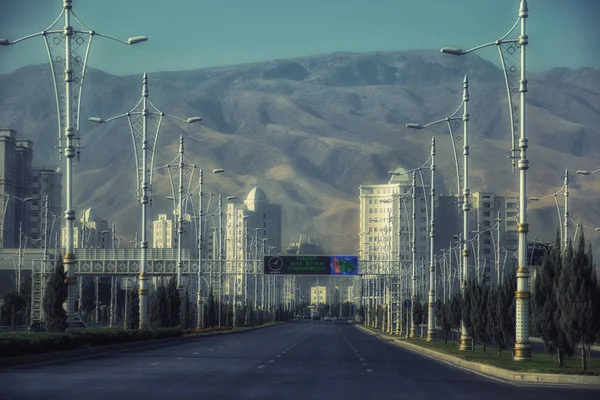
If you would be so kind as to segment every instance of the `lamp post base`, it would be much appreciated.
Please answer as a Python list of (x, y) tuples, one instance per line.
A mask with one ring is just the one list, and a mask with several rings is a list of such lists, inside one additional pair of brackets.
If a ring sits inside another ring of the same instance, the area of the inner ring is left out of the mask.
[(517, 342), (515, 343), (513, 360), (516, 361), (527, 361), (532, 359), (531, 354), (531, 346), (529, 342)]
[(414, 327), (411, 327), (409, 335), (409, 338), (417, 338), (417, 330), (416, 326), (412, 326)]
[(472, 343), (473, 345), (472, 339), (470, 336), (464, 335), (466, 336), (462, 336), (459, 341), (459, 350), (464, 351), (468, 351), (472, 350)]
[(437, 339), (436, 331), (432, 330), (428, 330), (427, 335), (426, 341), (430, 342), (432, 341), (436, 341)]

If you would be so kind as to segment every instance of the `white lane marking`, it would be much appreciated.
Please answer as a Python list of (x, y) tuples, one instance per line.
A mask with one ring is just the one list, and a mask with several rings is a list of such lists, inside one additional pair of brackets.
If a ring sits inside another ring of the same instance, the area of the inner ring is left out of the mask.
[(263, 365), (261, 365), (257, 368), (260, 369), (266, 367)]
[(183, 358), (184, 357), (179, 357), (178, 360), (182, 360)]
[(274, 361), (275, 360), (270, 360), (269, 363), (273, 363)]
[(285, 354), (286, 352), (286, 351), (285, 349), (284, 351), (281, 352)]
[(359, 360), (364, 362), (364, 358), (359, 358)]
[(223, 348), (225, 346), (220, 345), (219, 348)]
[(280, 355), (276, 355), (277, 358), (278, 356), (278, 358), (282, 356)]
[(363, 363), (363, 366), (367, 366), (367, 363)]
[(367, 369), (367, 372), (373, 372), (372, 369)]
[(209, 351), (213, 351), (215, 349), (209, 349)]
[(160, 364), (162, 362), (155, 362), (153, 363), (149, 364), (152, 366)]
[(200, 352), (196, 352), (192, 354), (197, 355), (200, 354), (198, 353)]

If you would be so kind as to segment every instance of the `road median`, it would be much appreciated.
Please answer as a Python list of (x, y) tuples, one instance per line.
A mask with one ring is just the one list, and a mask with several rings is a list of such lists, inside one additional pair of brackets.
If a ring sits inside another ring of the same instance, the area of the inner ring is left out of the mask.
[(495, 378), (511, 382), (545, 384), (572, 385), (596, 387), (600, 387), (600, 376), (589, 375), (569, 374), (526, 372), (515, 371), (479, 362), (465, 360), (456, 356), (431, 349), (419, 344), (413, 343), (405, 339), (398, 339), (388, 335), (383, 334), (357, 324), (355, 324), (356, 327), (372, 335), (379, 337), (384, 340), (390, 341), (399, 346), (429, 357), (446, 362), (452, 365)]
[(112, 353), (173, 344), (202, 339), (203, 338), (231, 334), (245, 333), (254, 330), (276, 326), (284, 322), (278, 322), (276, 323), (269, 323), (257, 326), (237, 328), (233, 328), (225, 330), (218, 330), (209, 332), (189, 333), (182, 334), (178, 336), (156, 339), (144, 339), (135, 341), (112, 344), (106, 344), (88, 347), (82, 347), (74, 349), (54, 351), (16, 356), (4, 357), (0, 357), (0, 368), (15, 367), (52, 362), (69, 360)]

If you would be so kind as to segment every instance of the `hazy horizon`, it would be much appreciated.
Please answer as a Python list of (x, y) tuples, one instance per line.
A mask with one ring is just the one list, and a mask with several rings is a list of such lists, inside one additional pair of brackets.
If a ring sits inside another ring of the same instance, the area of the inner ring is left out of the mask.
[[(95, 38), (87, 66), (116, 75), (131, 75), (143, 72), (181, 71), (301, 57), (338, 52), (364, 52), (434, 49), (449, 46), (468, 48), (493, 41), (504, 35), (517, 19), (519, 0), (478, 1), (470, 0), (424, 0), (419, 2), (391, 0), (245, 0), (173, 0), (166, 2), (141, 0), (89, 2), (73, 0), (73, 11), (91, 29), (123, 39), (131, 36), (144, 35), (150, 37), (147, 43), (128, 47), (100, 37)], [(556, 67), (577, 68), (583, 67), (600, 68), (600, 53), (594, 51), (600, 30), (594, 19), (600, 9), (600, 2), (592, 0), (528, 0), (530, 15), (528, 22), (528, 69), (533, 72), (546, 71)], [(61, 0), (2, 0), (3, 12), (0, 16), (0, 38), (15, 39), (46, 29), (61, 12)], [(47, 63), (47, 53), (41, 38), (35, 38), (2, 49), (0, 56), (0, 73), (9, 73), (23, 66)], [(497, 65), (497, 50), (493, 47), (477, 54)], [(518, 29), (510, 37), (518, 36)]]

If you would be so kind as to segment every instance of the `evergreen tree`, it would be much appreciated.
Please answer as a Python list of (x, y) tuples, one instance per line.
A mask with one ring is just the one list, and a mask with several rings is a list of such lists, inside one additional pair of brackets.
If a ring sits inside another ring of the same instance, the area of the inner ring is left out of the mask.
[(493, 344), (497, 346), (498, 350), (498, 356), (501, 357), (502, 353), (502, 348), (499, 344), (501, 341), (501, 333), (499, 325), (497, 309), (498, 309), (498, 292), (496, 289), (492, 289), (488, 294), (488, 297), (486, 307), (487, 311), (486, 322), (486, 333), (487, 339)]
[(68, 288), (65, 281), (66, 275), (61, 257), (56, 262), (55, 268), (47, 283), (44, 295), (43, 306), (47, 329), (51, 332), (64, 332), (68, 327), (68, 319), (63, 304), (66, 301)]
[(472, 298), (474, 295), (476, 282), (472, 279), (465, 283), (463, 290), (461, 292), (460, 302), (461, 314), (461, 321), (464, 325), (467, 334), (473, 338), (473, 350), (474, 348), (474, 340), (475, 338), (473, 326), (471, 319), (471, 316), (474, 311), (472, 307)]
[(417, 296), (415, 303), (412, 308), (412, 312), (414, 320), (415, 328), (417, 331), (419, 326), (423, 323), (423, 308), (419, 298)]
[(217, 322), (217, 305), (215, 301), (212, 288), (210, 288), (206, 304), (205, 317), (205, 327), (212, 327), (216, 326)]
[(451, 302), (449, 300), (440, 307), (440, 310), (437, 315), (438, 322), (438, 326), (444, 333), (444, 343), (447, 343), (448, 339), (448, 333), (451, 333), (452, 327), (450, 316), (450, 306)]
[[(460, 331), (461, 325), (461, 292), (455, 292), (452, 296), (450, 300), (450, 310), (449, 317), (451, 326), (453, 330)], [(452, 335), (452, 339), (454, 343), (454, 335)]]
[(569, 351), (573, 352), (577, 349), (581, 349), (582, 369), (587, 370), (586, 346), (593, 344), (596, 337), (595, 327), (595, 319), (599, 315), (594, 303), (597, 285), (594, 280), (593, 267), (590, 262), (586, 249), (584, 235), (580, 234), (577, 249), (573, 251), (570, 243), (565, 254), (565, 260), (558, 287), (558, 303), (560, 311), (559, 327), (565, 332), (568, 344)]
[(180, 310), (181, 304), (180, 293), (177, 287), (176, 279), (173, 277), (169, 280), (166, 292), (166, 305), (167, 317), (164, 326), (169, 327), (175, 327), (179, 326), (180, 322)]
[(472, 280), (471, 312), (470, 317), (470, 321), (473, 331), (473, 340), (482, 343), (484, 353), (486, 352), (487, 330), (487, 312), (488, 290), (485, 283), (477, 283)]
[(168, 327), (169, 317), (167, 306), (167, 294), (166, 289), (162, 284), (157, 287), (155, 293), (150, 297), (149, 306), (150, 322), (155, 328)]
[(516, 274), (514, 270), (512, 275), (505, 277), (497, 293), (497, 315), (499, 330), (499, 346), (502, 350), (514, 347), (515, 339), (515, 329), (516, 307), (515, 303), (516, 281)]
[(127, 291), (127, 308), (125, 311), (127, 314), (127, 329), (137, 329), (139, 326), (139, 296), (138, 292), (139, 288), (136, 284)]
[(4, 304), (2, 307), (2, 312), (3, 318), (8, 320), (12, 330), (15, 330), (16, 325), (18, 320), (22, 325), (23, 321), (22, 315), (26, 310), (27, 299), (23, 294), (13, 290), (3, 295)]

